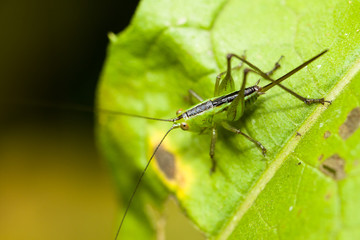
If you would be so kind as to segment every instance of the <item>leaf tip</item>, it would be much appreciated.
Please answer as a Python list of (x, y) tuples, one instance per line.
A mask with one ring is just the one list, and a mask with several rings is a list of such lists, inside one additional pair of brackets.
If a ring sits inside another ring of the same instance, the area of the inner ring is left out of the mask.
[(118, 39), (115, 33), (111, 32), (108, 33), (108, 37), (110, 41), (110, 42), (115, 43), (117, 40)]

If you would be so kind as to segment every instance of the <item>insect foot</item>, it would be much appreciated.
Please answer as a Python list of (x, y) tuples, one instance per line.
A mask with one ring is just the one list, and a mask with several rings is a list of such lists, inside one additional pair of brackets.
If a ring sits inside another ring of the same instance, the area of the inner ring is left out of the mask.
[(305, 104), (309, 105), (313, 103), (321, 103), (323, 106), (325, 102), (330, 104), (333, 102), (331, 101), (323, 99), (325, 98), (317, 99), (310, 99), (306, 98), (304, 101)]
[(210, 175), (210, 176), (215, 172), (216, 168), (216, 161), (213, 161), (212, 164), (212, 166), (209, 173)]
[(256, 143), (259, 148), (261, 151), (264, 157), (266, 156), (267, 150), (258, 140)]

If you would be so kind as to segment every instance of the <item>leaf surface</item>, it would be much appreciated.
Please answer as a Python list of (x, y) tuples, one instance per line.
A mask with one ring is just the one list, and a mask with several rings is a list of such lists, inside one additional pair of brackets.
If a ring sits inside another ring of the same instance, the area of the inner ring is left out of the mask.
[[(232, 124), (262, 143), (269, 150), (265, 158), (253, 144), (242, 137), (233, 135), (220, 128), (216, 148), (217, 171), (210, 176), (211, 161), (209, 156), (210, 134), (199, 135), (175, 129), (165, 141), (141, 184), (121, 233), (124, 238), (137, 237), (147, 238), (164, 233), (161, 221), (152, 221), (160, 217), (159, 210), (169, 194), (174, 195), (185, 213), (207, 237), (217, 239), (306, 239), (349, 239), (360, 238), (360, 232), (357, 227), (360, 223), (360, 196), (356, 191), (360, 186), (360, 133), (359, 129), (360, 113), (360, 1), (323, 0), (310, 3), (302, 1), (274, 1), (262, 0), (250, 2), (242, 0), (224, 1), (164, 1), (143, 0), (140, 5), (129, 27), (118, 35), (111, 34), (108, 54), (97, 93), (98, 105), (102, 108), (161, 118), (173, 118), (178, 108), (188, 109), (191, 105), (187, 99), (187, 89), (192, 89), (205, 99), (213, 96), (216, 75), (226, 69), (226, 53), (235, 53), (240, 55), (246, 50), (247, 59), (265, 71), (269, 71), (281, 55), (286, 55), (273, 78), (278, 78), (328, 47), (330, 52), (283, 83), (305, 97), (333, 99), (333, 105), (306, 105), (281, 89), (276, 87), (259, 98), (255, 104), (246, 110), (241, 120)], [(100, 147), (110, 164), (119, 187), (122, 201), (125, 206), (140, 174), (155, 147), (171, 124), (113, 115), (99, 114), (98, 130)], [(235, 87), (240, 88), (242, 71), (234, 71)], [(260, 86), (268, 83), (262, 80)], [(250, 84), (258, 79), (253, 77)]]

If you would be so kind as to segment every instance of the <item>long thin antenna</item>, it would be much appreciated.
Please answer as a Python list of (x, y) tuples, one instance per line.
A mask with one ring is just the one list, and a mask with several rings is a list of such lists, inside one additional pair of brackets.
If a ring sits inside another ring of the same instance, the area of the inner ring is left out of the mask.
[(125, 218), (129, 209), (136, 192), (149, 165), (150, 165), (151, 161), (155, 155), (159, 148), (162, 143), (168, 134), (174, 129), (180, 127), (180, 124), (174, 124), (165, 134), (157, 146), (144, 169), (140, 177), (139, 178), (135, 188), (132, 194), (127, 206), (124, 214), (121, 221), (120, 225), (119, 225), (115, 239), (116, 240), (118, 237), (122, 226)]
[(99, 108), (94, 108), (87, 106), (75, 104), (66, 104), (48, 103), (36, 102), (32, 101), (29, 101), (25, 102), (17, 102), (13, 104), (17, 104), (27, 106), (31, 106), (47, 108), (52, 108), (66, 110), (78, 111), (82, 112), (93, 113), (102, 112), (108, 114), (116, 115), (120, 115), (132, 117), (145, 119), (152, 120), (170, 122), (175, 122), (175, 119), (163, 119), (150, 117), (142, 116), (140, 115), (127, 113), (119, 111), (105, 109)]
[(137, 118), (141, 118), (151, 120), (163, 121), (168, 122), (173, 122), (176, 120), (174, 119), (164, 119), (149, 117), (139, 115), (135, 114), (131, 114), (117, 111), (108, 110), (106, 109), (96, 108), (95, 110), (109, 114), (120, 115), (133, 117)]

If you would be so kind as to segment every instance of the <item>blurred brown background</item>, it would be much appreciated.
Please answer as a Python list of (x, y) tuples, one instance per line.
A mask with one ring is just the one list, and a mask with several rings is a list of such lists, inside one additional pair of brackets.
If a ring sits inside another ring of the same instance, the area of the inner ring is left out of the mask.
[(94, 120), (92, 114), (62, 109), (51, 105), (77, 104), (93, 106), (95, 89), (105, 56), (108, 31), (117, 33), (126, 27), (137, 5), (137, 1), (125, 1), (107, 0), (83, 1), (59, 0), (49, 1), (43, 0), (25, 1), (0, 0), (0, 7), (0, 197), (0, 239), (110, 239), (114, 237), (117, 210), (115, 190), (107, 170), (105, 161), (101, 161), (95, 149), (93, 128)]

